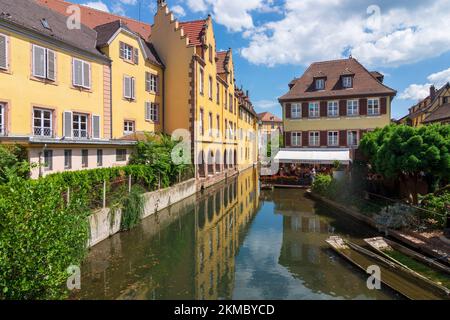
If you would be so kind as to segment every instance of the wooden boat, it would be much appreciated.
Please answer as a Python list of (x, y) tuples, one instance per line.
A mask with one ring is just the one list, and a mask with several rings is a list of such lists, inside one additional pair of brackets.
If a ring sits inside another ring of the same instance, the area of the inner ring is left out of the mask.
[(388, 259), (373, 252), (341, 238), (337, 236), (332, 236), (326, 241), (334, 251), (353, 264), (367, 273), (368, 268), (375, 265), (379, 267), (381, 274), (380, 281), (387, 286), (409, 299), (418, 300), (432, 300), (449, 299), (448, 295), (440, 290), (436, 290), (436, 287), (425, 280), (421, 277), (417, 277), (408, 269)]

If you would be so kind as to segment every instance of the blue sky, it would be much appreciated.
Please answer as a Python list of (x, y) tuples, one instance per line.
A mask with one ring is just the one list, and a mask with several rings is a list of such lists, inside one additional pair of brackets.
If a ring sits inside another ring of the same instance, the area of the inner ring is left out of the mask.
[[(427, 95), (431, 84), (440, 87), (450, 80), (450, 0), (398, 0), (362, 1), (342, 0), (167, 0), (169, 7), (181, 21), (203, 18), (210, 12), (215, 22), (217, 49), (233, 48), (236, 67), (237, 83), (250, 91), (250, 96), (258, 112), (268, 111), (279, 115), (282, 111), (276, 99), (287, 91), (287, 84), (295, 77), (299, 77), (311, 62), (348, 57), (350, 53), (370, 70), (376, 70), (385, 74), (385, 83), (399, 92), (393, 103), (392, 117), (399, 118), (406, 114), (408, 107)], [(156, 0), (78, 0), (73, 1), (100, 9), (152, 23), (156, 7)]]

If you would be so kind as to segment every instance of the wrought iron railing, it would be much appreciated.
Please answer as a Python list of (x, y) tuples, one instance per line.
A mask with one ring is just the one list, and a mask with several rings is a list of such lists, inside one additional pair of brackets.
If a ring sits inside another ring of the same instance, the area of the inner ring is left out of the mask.
[(34, 127), (33, 132), (34, 132), (34, 136), (40, 136), (51, 137), (53, 133), (51, 128), (39, 127)]

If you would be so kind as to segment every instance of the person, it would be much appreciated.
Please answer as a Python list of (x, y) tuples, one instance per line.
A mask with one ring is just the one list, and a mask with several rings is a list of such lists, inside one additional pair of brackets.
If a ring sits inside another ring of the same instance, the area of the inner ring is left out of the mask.
[(310, 174), (312, 182), (313, 184), (316, 176), (316, 171), (314, 166), (311, 171), (311, 176)]

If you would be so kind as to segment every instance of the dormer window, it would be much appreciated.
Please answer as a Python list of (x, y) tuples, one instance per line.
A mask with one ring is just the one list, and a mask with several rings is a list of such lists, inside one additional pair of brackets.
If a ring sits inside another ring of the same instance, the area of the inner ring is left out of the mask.
[(342, 82), (343, 88), (352, 88), (353, 86), (353, 78), (350, 76), (343, 76), (342, 78)]
[(325, 86), (325, 79), (321, 78), (320, 79), (316, 79), (315, 82), (315, 89), (318, 90), (324, 90)]

